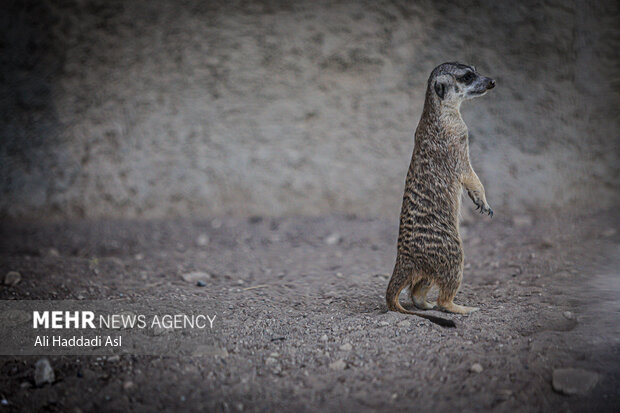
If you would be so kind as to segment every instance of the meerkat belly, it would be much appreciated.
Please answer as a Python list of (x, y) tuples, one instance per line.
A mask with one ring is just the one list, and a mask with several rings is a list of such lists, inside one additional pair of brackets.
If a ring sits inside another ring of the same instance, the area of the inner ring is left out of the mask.
[(462, 262), (463, 255), (460, 237), (458, 231), (458, 210), (454, 204), (454, 200), (448, 200), (445, 196), (435, 199), (431, 196), (421, 194), (415, 191), (406, 191), (404, 199), (399, 237), (399, 252), (410, 260), (416, 268), (427, 273), (448, 271)]

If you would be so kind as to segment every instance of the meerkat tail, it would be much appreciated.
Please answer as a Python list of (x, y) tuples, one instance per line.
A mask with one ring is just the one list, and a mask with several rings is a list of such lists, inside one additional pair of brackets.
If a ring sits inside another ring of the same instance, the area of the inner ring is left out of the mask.
[(410, 311), (403, 308), (399, 301), (399, 296), (402, 291), (407, 285), (406, 283), (401, 283), (403, 284), (395, 289), (388, 287), (388, 291), (386, 297), (387, 301), (388, 309), (392, 311), (396, 311), (401, 313), (419, 316), (428, 320), (443, 327), (448, 327), (453, 328), (457, 326), (454, 321), (447, 319), (417, 312)]

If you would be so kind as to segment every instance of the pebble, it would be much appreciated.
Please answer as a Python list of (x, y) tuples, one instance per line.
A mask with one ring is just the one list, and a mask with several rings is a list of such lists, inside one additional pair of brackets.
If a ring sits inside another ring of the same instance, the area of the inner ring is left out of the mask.
[(328, 341), (328, 337), (325, 333), (322, 337), (321, 335), (320, 341), (324, 341), (324, 342)]
[(135, 385), (132, 381), (125, 381), (123, 384), (123, 389), (125, 390), (129, 390), (136, 386)]
[(14, 286), (18, 284), (21, 280), (21, 278), (22, 278), (20, 273), (16, 271), (10, 271), (6, 273), (6, 274), (3, 281), (4, 285), (10, 286)]
[(197, 281), (196, 285), (199, 287), (205, 287), (207, 285), (204, 281), (200, 280), (198, 281)]
[(411, 322), (408, 320), (403, 320), (397, 323), (398, 326), (403, 328), (407, 328), (411, 326)]
[(386, 321), (381, 321), (377, 324), (380, 326), (387, 326), (390, 324)]
[(51, 247), (53, 248), (49, 248), (48, 252), (47, 250), (47, 255), (51, 257), (59, 257), (60, 255), (59, 251), (55, 248)]
[(574, 314), (570, 311), (565, 311), (564, 313), (563, 311), (563, 315), (566, 319), (570, 320), (573, 320), (574, 318)]
[(474, 363), (470, 368), (470, 372), (479, 373), (480, 373), (484, 370), (483, 369), (482, 365), (478, 363)]
[(594, 388), (598, 381), (599, 377), (597, 373), (581, 369), (572, 368), (553, 369), (552, 382), (553, 389), (557, 392), (566, 395), (584, 395)]
[(199, 356), (212, 356), (222, 358), (227, 358), (229, 354), (226, 348), (222, 347), (219, 347), (211, 345), (200, 345), (192, 352), (192, 356), (198, 357)]
[(346, 363), (344, 360), (340, 359), (329, 364), (329, 368), (333, 370), (340, 371), (344, 370), (346, 367)]
[(205, 234), (200, 234), (197, 238), (196, 240), (196, 244), (199, 246), (206, 246), (209, 242), (210, 241), (208, 236)]
[(35, 365), (34, 379), (36, 386), (40, 387), (47, 383), (53, 383), (55, 380), (55, 375), (52, 366), (47, 358), (43, 358), (38, 360)]
[(341, 236), (340, 235), (336, 233), (332, 233), (325, 238), (324, 241), (327, 245), (334, 245), (338, 244), (341, 240)]
[(182, 277), (186, 282), (195, 283), (197, 283), (201, 281), (205, 283), (206, 286), (206, 281), (210, 279), (211, 275), (205, 272), (199, 271), (193, 271), (195, 272), (191, 272), (183, 274)]
[(9, 404), (8, 400), (7, 399), (3, 397), (0, 401), (0, 404), (3, 406), (8, 406)]
[(338, 348), (343, 351), (351, 351), (352, 349), (352, 345), (349, 343), (345, 343)]
[(109, 362), (118, 362), (120, 360), (120, 356), (118, 355), (114, 355), (107, 358), (108, 363)]

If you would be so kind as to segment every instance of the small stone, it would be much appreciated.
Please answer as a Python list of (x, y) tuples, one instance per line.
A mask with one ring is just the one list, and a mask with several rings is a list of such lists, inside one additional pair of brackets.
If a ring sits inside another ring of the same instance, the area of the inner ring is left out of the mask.
[(397, 325), (402, 328), (407, 328), (411, 326), (411, 322), (408, 320), (403, 320), (399, 322), (398, 323)]
[(196, 244), (199, 246), (206, 246), (209, 242), (210, 241), (209, 237), (205, 234), (201, 234), (197, 237), (196, 242)]
[(144, 259), (144, 255), (141, 253), (137, 253), (139, 254), (135, 254), (134, 259), (135, 257), (135, 260), (139, 261)]
[(123, 389), (125, 390), (129, 390), (135, 387), (135, 384), (131, 381), (125, 381), (123, 384)]
[(222, 347), (219, 347), (211, 345), (200, 345), (192, 352), (192, 356), (212, 356), (222, 358), (227, 358), (229, 354), (226, 348)]
[(349, 343), (345, 343), (338, 348), (343, 351), (351, 351), (352, 349), (352, 345)]
[(205, 287), (207, 285), (204, 281), (200, 280), (198, 281), (197, 281), (196, 285), (199, 287)]
[(377, 324), (380, 326), (387, 326), (390, 324), (386, 321), (381, 321)]
[(275, 366), (278, 362), (276, 358), (271, 357), (267, 357), (267, 359), (265, 361), (265, 365), (268, 366)]
[(118, 362), (120, 360), (120, 356), (118, 355), (114, 355), (107, 358), (108, 363), (109, 362)]
[(345, 369), (346, 367), (346, 363), (344, 360), (340, 359), (338, 360), (333, 362), (329, 364), (329, 368), (336, 371), (341, 371)]
[(55, 248), (54, 249), (53, 247), (48, 249), (47, 254), (50, 257), (59, 257), (60, 255), (59, 251)]
[(211, 275), (205, 272), (199, 271), (193, 271), (195, 272), (191, 272), (183, 274), (182, 277), (186, 282), (194, 283), (198, 283), (200, 281), (204, 282), (206, 286), (206, 281), (210, 279)]
[(584, 395), (594, 388), (598, 381), (598, 375), (597, 373), (581, 369), (573, 368), (564, 368), (560, 369), (554, 369), (552, 379), (552, 385), (554, 390), (559, 393), (566, 395)]
[(574, 314), (570, 311), (565, 311), (564, 313), (563, 311), (563, 315), (566, 319), (570, 320), (573, 320), (574, 318)]
[(338, 244), (341, 240), (341, 236), (340, 235), (336, 233), (332, 233), (325, 238), (324, 241), (327, 245), (334, 245)]
[(327, 340), (328, 342), (328, 337), (325, 333), (322, 337), (321, 335), (320, 341), (326, 342)]
[(3, 397), (0, 401), (0, 405), (4, 406), (8, 406), (9, 404), (8, 400), (7, 399)]
[(18, 284), (21, 280), (21, 278), (22, 278), (20, 273), (16, 271), (10, 271), (6, 273), (6, 274), (3, 281), (4, 285), (10, 286), (14, 286)]
[(483, 370), (483, 369), (482, 365), (478, 363), (473, 363), (469, 370), (471, 372), (477, 373), (481, 373)]
[(55, 380), (55, 375), (52, 366), (47, 358), (43, 358), (38, 360), (35, 365), (34, 379), (36, 386), (40, 387), (47, 383), (53, 383)]
[(32, 386), (30, 382), (23, 382), (20, 384), (20, 388), (31, 388)]

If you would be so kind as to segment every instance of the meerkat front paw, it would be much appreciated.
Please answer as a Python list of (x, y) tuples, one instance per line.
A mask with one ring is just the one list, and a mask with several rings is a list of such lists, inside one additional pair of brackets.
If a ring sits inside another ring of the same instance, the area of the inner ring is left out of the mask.
[(477, 192), (473, 191), (468, 191), (468, 195), (472, 200), (476, 206), (476, 210), (477, 210), (482, 214), (486, 213), (490, 216), (493, 217), (494, 213), (492, 209), (486, 202), (483, 197), (480, 197), (480, 196)]
[(479, 204), (481, 205), (477, 205), (476, 210), (480, 210), (478, 211), (482, 214), (486, 213), (493, 218), (494, 212), (491, 207), (487, 204)]

